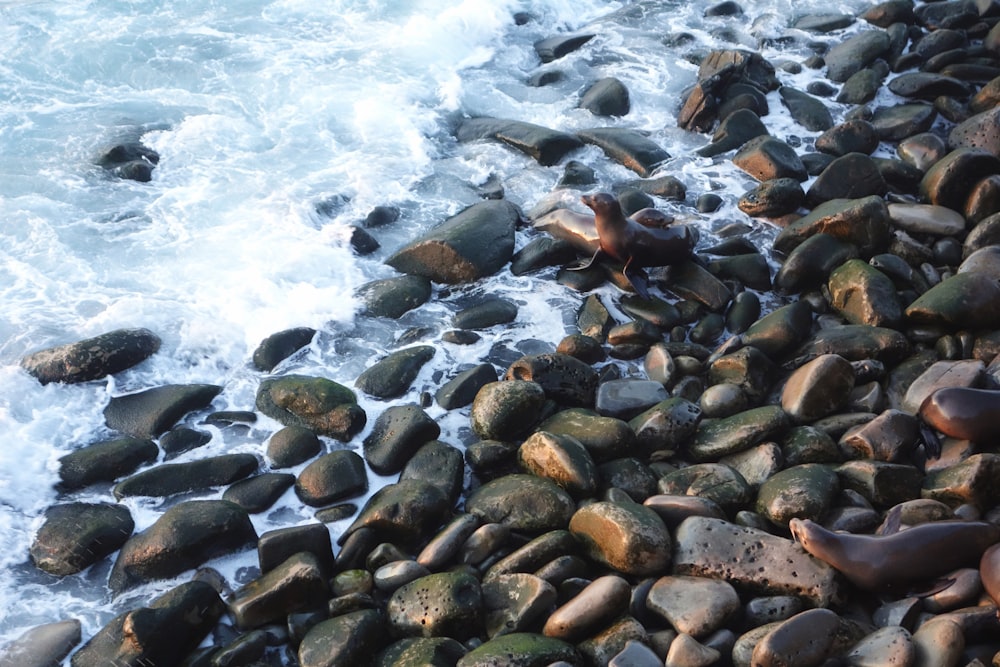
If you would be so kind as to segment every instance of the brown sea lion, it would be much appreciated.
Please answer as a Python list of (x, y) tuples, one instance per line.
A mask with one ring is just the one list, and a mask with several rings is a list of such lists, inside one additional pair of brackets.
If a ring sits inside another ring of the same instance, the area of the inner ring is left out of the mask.
[(965, 387), (944, 387), (934, 392), (924, 400), (919, 410), (919, 416), (929, 425), (947, 436), (979, 442), (986, 442), (1000, 436), (1000, 419), (996, 419), (1000, 411), (1000, 391)]
[(692, 251), (697, 239), (689, 227), (682, 225), (664, 228), (646, 227), (625, 216), (616, 198), (607, 192), (581, 196), (582, 202), (594, 211), (596, 228), (599, 240), (599, 246), (590, 261), (574, 269), (579, 270), (587, 268), (595, 261), (607, 257), (625, 264), (622, 271), (640, 297), (649, 299), (645, 274), (641, 268), (670, 265), (693, 257)]
[(1000, 606), (1000, 543), (990, 546), (982, 555), (979, 568), (981, 581), (985, 590), (996, 603)]
[[(574, 248), (587, 255), (593, 255), (599, 247), (599, 238), (594, 216), (581, 213), (565, 208), (559, 208), (541, 216), (533, 222), (533, 228), (548, 232), (552, 237), (568, 241)], [(674, 222), (674, 216), (654, 208), (644, 208), (632, 214), (630, 218), (644, 227), (659, 229), (667, 227)]]
[(789, 524), (793, 538), (801, 543), (807, 552), (831, 565), (858, 587), (867, 590), (878, 590), (940, 576), (960, 567), (977, 562), (987, 548), (1000, 541), (1000, 527), (987, 522), (948, 520), (921, 524), (891, 535), (877, 536), (832, 532), (808, 519), (793, 519)]

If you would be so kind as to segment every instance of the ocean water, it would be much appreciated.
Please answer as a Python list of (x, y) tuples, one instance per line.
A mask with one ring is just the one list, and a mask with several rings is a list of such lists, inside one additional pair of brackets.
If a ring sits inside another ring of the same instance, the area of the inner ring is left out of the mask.
[[(37, 1), (0, 1), (0, 545), (0, 647), (31, 625), (78, 617), (88, 638), (115, 614), (178, 582), (159, 582), (112, 601), (104, 586), (111, 560), (62, 580), (37, 572), (26, 555), (45, 508), (60, 499), (55, 490), (59, 456), (110, 436), (101, 413), (110, 396), (168, 383), (206, 382), (224, 386), (212, 409), (251, 410), (260, 375), (248, 362), (261, 338), (288, 327), (311, 326), (321, 331), (312, 345), (276, 370), (327, 376), (348, 385), (409, 327), (423, 327), (438, 351), (407, 396), (391, 403), (412, 402), (460, 368), (502, 350), (548, 350), (570, 330), (581, 297), (553, 283), (550, 272), (517, 278), (506, 272), (475, 285), (436, 289), (432, 302), (392, 323), (356, 317), (358, 285), (395, 274), (383, 261), (397, 247), (479, 199), (475, 188), (493, 177), (503, 182), (507, 197), (527, 211), (550, 198), (563, 167), (545, 167), (496, 143), (457, 144), (450, 131), (463, 115), (514, 118), (564, 130), (606, 125), (641, 129), (676, 157), (663, 168), (687, 185), (689, 202), (660, 205), (711, 230), (738, 220), (764, 242), (774, 230), (739, 213), (734, 204), (751, 182), (724, 161), (691, 156), (708, 138), (675, 128), (684, 89), (695, 82), (697, 56), (713, 48), (761, 49), (770, 60), (801, 60), (811, 53), (810, 42), (842, 39), (789, 31), (791, 20), (805, 13), (858, 13), (866, 0), (743, 0), (741, 17), (705, 18), (708, 2), (618, 2), (595, 0), (261, 0)], [(123, 327), (148, 327), (164, 340), (158, 355), (115, 378), (79, 385), (40, 385), (17, 365), (30, 352)], [(453, 311), (488, 294), (502, 294), (521, 306), (517, 322), (467, 348), (439, 343)], [(109, 145), (138, 138), (162, 156), (149, 184), (112, 179), (94, 161)], [(265, 418), (244, 429), (201, 425), (202, 413), (186, 421), (213, 434), (213, 442), (177, 461), (227, 452), (263, 453), (263, 442), (279, 425)], [(601, 119), (575, 107), (581, 90), (602, 76), (616, 76), (629, 86), (633, 111), (621, 119)], [(400, 220), (371, 232), (383, 246), (373, 255), (358, 258), (349, 247), (350, 228), (378, 204), (399, 207)], [(556, 32), (595, 32), (583, 49), (549, 65), (540, 64), (531, 44)], [(290, 490), (272, 511), (252, 517), (258, 532), (314, 520)], [(589, 147), (571, 156), (594, 167), (602, 188), (636, 176)], [(435, 406), (427, 411), (442, 423), (444, 440), (460, 446), (469, 441), (467, 412), (445, 413)], [(173, 500), (128, 499), (138, 531), (150, 525)], [(211, 562), (235, 585), (252, 575), (253, 553)], [(783, 118), (776, 95), (766, 123), (774, 135), (812, 137)], [(712, 216), (697, 215), (689, 201), (713, 190), (727, 202)], [(550, 69), (565, 73), (561, 82), (537, 89), (525, 83), (531, 75)], [(784, 82), (802, 88), (819, 74), (779, 74)], [(371, 423), (387, 403), (360, 397)], [(93, 488), (75, 498), (110, 500), (109, 488)], [(519, 11), (531, 18), (521, 26), (511, 18)], [(387, 480), (372, 477), (372, 492)]]

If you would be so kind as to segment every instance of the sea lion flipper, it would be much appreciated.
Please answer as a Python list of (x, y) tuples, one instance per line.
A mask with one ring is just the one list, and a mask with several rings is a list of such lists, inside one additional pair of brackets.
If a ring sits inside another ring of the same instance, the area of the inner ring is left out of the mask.
[(942, 447), (940, 440), (934, 431), (923, 419), (918, 417), (917, 421), (922, 442), (923, 442), (925, 453), (929, 459), (937, 459), (941, 457)]
[(589, 268), (597, 261), (607, 256), (601, 248), (598, 248), (589, 260), (576, 266), (571, 267), (567, 267), (567, 270), (576, 271), (581, 271)]
[(638, 296), (645, 300), (650, 299), (648, 288), (648, 277), (645, 271), (638, 267), (631, 267), (631, 259), (626, 264), (622, 270), (623, 274), (635, 290)]

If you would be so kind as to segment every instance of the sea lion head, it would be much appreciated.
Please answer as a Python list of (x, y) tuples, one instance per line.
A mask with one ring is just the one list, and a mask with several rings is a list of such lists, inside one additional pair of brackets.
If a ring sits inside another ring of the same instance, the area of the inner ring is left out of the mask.
[(581, 201), (587, 206), (594, 211), (596, 216), (609, 215), (623, 217), (620, 205), (616, 198), (612, 194), (601, 192), (593, 194), (581, 196)]

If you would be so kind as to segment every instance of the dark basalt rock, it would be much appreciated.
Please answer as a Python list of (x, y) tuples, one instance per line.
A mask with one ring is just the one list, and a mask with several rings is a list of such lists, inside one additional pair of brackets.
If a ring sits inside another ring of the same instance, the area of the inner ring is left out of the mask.
[(857, 105), (866, 104), (874, 99), (881, 87), (883, 81), (888, 72), (888, 67), (881, 63), (884, 67), (878, 67), (877, 64), (863, 69), (851, 75), (843, 85), (836, 98), (837, 102), (844, 104), (853, 104)]
[(504, 200), (491, 200), (475, 204), (435, 227), (421, 237), (398, 250), (385, 262), (400, 272), (423, 276), (434, 282), (453, 284), (471, 282), (496, 272), (511, 259), (514, 248), (514, 230), (519, 214), (514, 205)]
[(805, 202), (805, 194), (799, 181), (792, 178), (779, 178), (762, 182), (755, 188), (745, 193), (738, 202), (739, 209), (748, 215), (759, 217), (776, 217), (795, 212)]
[(391, 353), (364, 371), (356, 380), (355, 386), (366, 394), (383, 399), (395, 398), (406, 393), (422, 367), (433, 357), (436, 351), (434, 347), (425, 345), (407, 348)]
[(827, 69), (827, 75), (830, 80), (840, 83), (847, 81), (849, 77), (870, 64), (876, 59), (884, 56), (889, 49), (890, 41), (888, 34), (880, 30), (870, 30), (861, 32), (834, 46), (826, 53), (825, 58)]
[(250, 514), (260, 513), (270, 508), (295, 482), (295, 476), (287, 473), (266, 473), (234, 483), (222, 494), (222, 500), (231, 502), (241, 507)]
[(471, 493), (466, 501), (466, 510), (486, 523), (500, 523), (513, 530), (535, 535), (566, 527), (576, 507), (570, 495), (550, 480), (533, 475), (513, 474), (490, 481)]
[(571, 643), (539, 634), (525, 632), (502, 635), (488, 641), (469, 652), (458, 661), (457, 667), (495, 667), (499, 665), (524, 666), (559, 664), (579, 664), (579, 654)]
[(304, 462), (320, 453), (322, 449), (322, 443), (313, 431), (299, 426), (288, 426), (273, 434), (269, 440), (267, 446), (266, 453), (273, 466), (278, 468), (291, 467)]
[(316, 334), (316, 330), (308, 327), (299, 327), (278, 332), (264, 339), (258, 346), (253, 354), (253, 363), (256, 368), (264, 372), (269, 372), (281, 362), (289, 357), (297, 351), (308, 345)]
[(457, 502), (461, 493), (464, 480), (465, 468), (463, 453), (455, 447), (438, 440), (432, 440), (419, 448), (407, 462), (400, 474), (400, 481), (415, 480), (429, 483), (439, 488), (451, 504)]
[(364, 427), (367, 418), (364, 412), (357, 404), (355, 393), (346, 387), (326, 378), (298, 375), (288, 375), (263, 380), (259, 386), (256, 398), (256, 407), (260, 412), (288, 426), (297, 426), (344, 441), (349, 440)]
[(511, 273), (516, 276), (523, 276), (549, 266), (561, 266), (574, 260), (577, 255), (576, 249), (567, 241), (544, 236), (532, 239), (527, 245), (513, 255), (510, 268)]
[(796, 19), (793, 25), (796, 29), (810, 32), (821, 33), (826, 33), (845, 28), (853, 24), (856, 20), (854, 16), (847, 14), (831, 14), (813, 14), (802, 16)]
[(28, 553), (37, 568), (57, 576), (65, 576), (81, 571), (117, 550), (127, 541), (134, 528), (134, 522), (128, 509), (124, 506), (108, 504), (70, 503), (50, 506), (45, 513), (45, 522), (38, 531)]
[(561, 58), (570, 53), (575, 51), (593, 38), (595, 34), (576, 34), (572, 35), (557, 35), (537, 41), (534, 45), (534, 49), (543, 63), (548, 63)]
[[(292, 612), (321, 608), (330, 596), (327, 581), (329, 571), (324, 569), (315, 554), (308, 551), (301, 551), (290, 556), (269, 569), (261, 576), (234, 593), (228, 605), (238, 628), (245, 630), (260, 627), (268, 623), (283, 620)], [(327, 534), (327, 543), (329, 551), (329, 536), (325, 526), (319, 525), (323, 532)]]
[(113, 175), (119, 178), (141, 182), (149, 182), (152, 177), (152, 171), (158, 163), (160, 158), (159, 154), (138, 142), (130, 142), (113, 146), (98, 158), (97, 163)]
[(356, 294), (364, 303), (363, 314), (374, 317), (385, 317), (397, 319), (407, 312), (427, 302), (432, 292), (430, 281), (422, 276), (405, 275), (401, 276), (369, 282), (358, 289)]
[(342, 499), (353, 497), (364, 493), (368, 487), (368, 479), (363, 458), (352, 450), (336, 450), (314, 460), (301, 472), (295, 483), (295, 491), (301, 501), (311, 506), (321, 507)]
[(890, 91), (902, 97), (933, 101), (940, 96), (946, 96), (964, 99), (973, 93), (968, 84), (957, 79), (929, 72), (910, 72), (902, 74), (891, 81), (888, 86)]
[(920, 103), (914, 103), (885, 107), (879, 107), (875, 111), (871, 121), (877, 132), (881, 141), (899, 141), (908, 137), (928, 131), (937, 117), (937, 112), (932, 105)]
[(864, 153), (849, 153), (835, 159), (819, 176), (813, 183), (806, 194), (806, 203), (813, 208), (823, 202), (835, 199), (859, 199), (873, 195), (884, 196), (888, 188), (874, 160)]
[(768, 134), (767, 130), (757, 113), (749, 109), (741, 109), (731, 113), (724, 118), (713, 136), (711, 143), (697, 150), (697, 154), (706, 157), (710, 157), (742, 147), (746, 142), (756, 137)]
[(890, 218), (886, 202), (879, 196), (870, 196), (859, 199), (834, 199), (818, 205), (807, 215), (781, 230), (774, 241), (774, 248), (780, 252), (788, 253), (808, 238), (820, 232), (857, 246), (862, 256), (869, 256), (885, 250), (888, 246), (890, 238)]
[(930, 203), (948, 207), (962, 212), (966, 200), (975, 183), (987, 176), (1000, 173), (1000, 158), (986, 151), (972, 148), (958, 148), (934, 164), (926, 173), (920, 185), (921, 195)]
[(143, 464), (155, 460), (159, 452), (155, 444), (150, 440), (126, 437), (92, 444), (59, 458), (60, 467), (59, 474), (62, 488), (69, 490), (78, 489), (100, 482), (111, 482), (123, 475), (129, 474)]
[(354, 252), (360, 256), (370, 255), (376, 251), (381, 247), (378, 241), (367, 231), (361, 227), (353, 226), (351, 232), (349, 243)]
[(954, 275), (931, 288), (907, 307), (905, 313), (908, 320), (913, 323), (937, 325), (953, 330), (960, 328), (979, 329), (993, 329), (1000, 326), (1000, 281), (986, 273), (974, 271)]
[(398, 541), (403, 546), (414, 545), (430, 537), (431, 532), (440, 527), (444, 520), (446, 512), (450, 509), (448, 499), (438, 486), (416, 479), (407, 479), (386, 486), (376, 492), (368, 501), (340, 539), (341, 544), (357, 531), (367, 530), (372, 533), (381, 541)]
[(830, 129), (833, 125), (832, 115), (826, 105), (816, 98), (809, 94), (787, 86), (782, 86), (778, 91), (783, 104), (787, 107), (793, 119), (806, 129), (810, 131), (824, 131)]
[(0, 652), (0, 663), (6, 667), (51, 667), (62, 664), (63, 660), (81, 640), (81, 624), (79, 620), (71, 619), (34, 627), (18, 637)]
[(392, 594), (387, 603), (387, 615), (390, 626), (395, 634), (404, 636), (437, 637), (449, 637), (458, 640), (464, 640), (480, 635), (483, 629), (482, 594), (479, 581), (469, 572), (456, 571), (432, 574), (419, 578), (400, 587)]
[(985, 151), (1000, 158), (1000, 106), (972, 116), (954, 127), (948, 137), (948, 144), (952, 149), (966, 148)]
[(483, 439), (513, 440), (528, 433), (541, 418), (546, 398), (544, 389), (538, 383), (516, 380), (487, 383), (477, 393), (472, 405), (470, 417), (473, 431)]
[(257, 536), (246, 511), (237, 505), (224, 501), (205, 500), (183, 502), (168, 509), (148, 529), (131, 537), (121, 549), (110, 575), (108, 586), (116, 596), (130, 588), (151, 580), (171, 578), (210, 559), (251, 547), (256, 543)]
[(836, 354), (852, 361), (875, 359), (887, 364), (898, 363), (910, 354), (910, 344), (905, 335), (893, 329), (863, 325), (843, 325), (822, 329), (796, 351), (796, 364), (800, 365), (823, 354)]
[(568, 153), (583, 147), (583, 143), (576, 136), (526, 122), (485, 117), (465, 120), (459, 127), (456, 133), (457, 139), (462, 143), (486, 139), (494, 139), (522, 152), (538, 161), (542, 166), (550, 166), (558, 163)]
[(861, 153), (869, 156), (879, 145), (879, 140), (876, 130), (870, 122), (859, 119), (846, 121), (831, 128), (815, 139), (815, 146), (817, 150), (837, 156), (841, 156), (851, 153)]
[(585, 143), (595, 145), (603, 150), (608, 157), (644, 177), (649, 177), (657, 168), (671, 157), (663, 148), (636, 130), (624, 128), (592, 128), (577, 132), (577, 136)]
[(590, 365), (573, 357), (558, 353), (550, 353), (538, 355), (529, 355), (514, 362), (508, 369), (505, 375), (505, 380), (520, 380), (534, 382), (541, 386), (547, 397), (559, 403), (571, 406), (592, 407), (598, 382), (598, 374)]
[(379, 654), (377, 664), (381, 667), (402, 667), (422, 665), (429, 667), (452, 667), (467, 652), (466, 648), (456, 640), (444, 637), (434, 638), (407, 638), (396, 641)]
[(482, 363), (460, 373), (443, 385), (435, 394), (435, 401), (446, 410), (456, 409), (471, 404), (479, 390), (484, 386), (498, 379), (496, 370), (492, 364)]
[(508, 324), (516, 319), (518, 311), (517, 305), (507, 299), (498, 298), (487, 298), (480, 301), (475, 305), (464, 309), (455, 314), (451, 324), (458, 329), (483, 329), (502, 324)]
[(612, 77), (606, 77), (592, 84), (584, 93), (579, 103), (579, 107), (586, 109), (598, 116), (622, 116), (627, 115), (630, 109), (629, 93), (627, 87), (619, 79)]
[(168, 430), (187, 413), (206, 408), (222, 390), (221, 386), (206, 384), (194, 384), (190, 385), (165, 385), (122, 396), (113, 397), (104, 411), (105, 421), (109, 428), (139, 438), (149, 438), (157, 436)]
[(174, 427), (159, 438), (159, 444), (165, 455), (166, 461), (181, 454), (209, 443), (212, 439), (212, 434), (187, 427)]
[(41, 350), (28, 355), (21, 360), (20, 365), (43, 385), (51, 382), (76, 383), (91, 381), (117, 373), (137, 365), (154, 354), (162, 344), (160, 338), (146, 328), (120, 329), (74, 343)]
[(759, 181), (763, 181), (781, 178), (792, 178), (800, 182), (806, 180), (807, 174), (801, 160), (793, 148), (783, 141), (768, 135), (763, 135), (746, 142), (733, 158), (733, 163)]
[(320, 622), (308, 631), (298, 648), (298, 664), (302, 667), (332, 667), (360, 665), (366, 664), (384, 643), (386, 635), (385, 619), (379, 611), (368, 609), (348, 613)]
[(912, 0), (887, 0), (872, 7), (862, 14), (861, 18), (873, 25), (884, 28), (896, 23), (913, 24), (915, 20)]
[(200, 580), (182, 584), (156, 599), (147, 606), (129, 611), (114, 618), (71, 658), (71, 667), (105, 667), (112, 665), (127, 667), (178, 665), (192, 652), (215, 626), (226, 609), (216, 590)]
[(159, 465), (136, 474), (118, 483), (113, 490), (116, 499), (139, 496), (164, 497), (217, 486), (227, 485), (250, 476), (257, 471), (259, 464), (257, 458), (251, 454), (230, 454), (201, 459), (189, 462)]
[(376, 419), (371, 432), (364, 440), (364, 456), (368, 464), (377, 474), (386, 475), (397, 473), (402, 470), (414, 453), (424, 444), (438, 437), (441, 428), (417, 405), (390, 406)]

